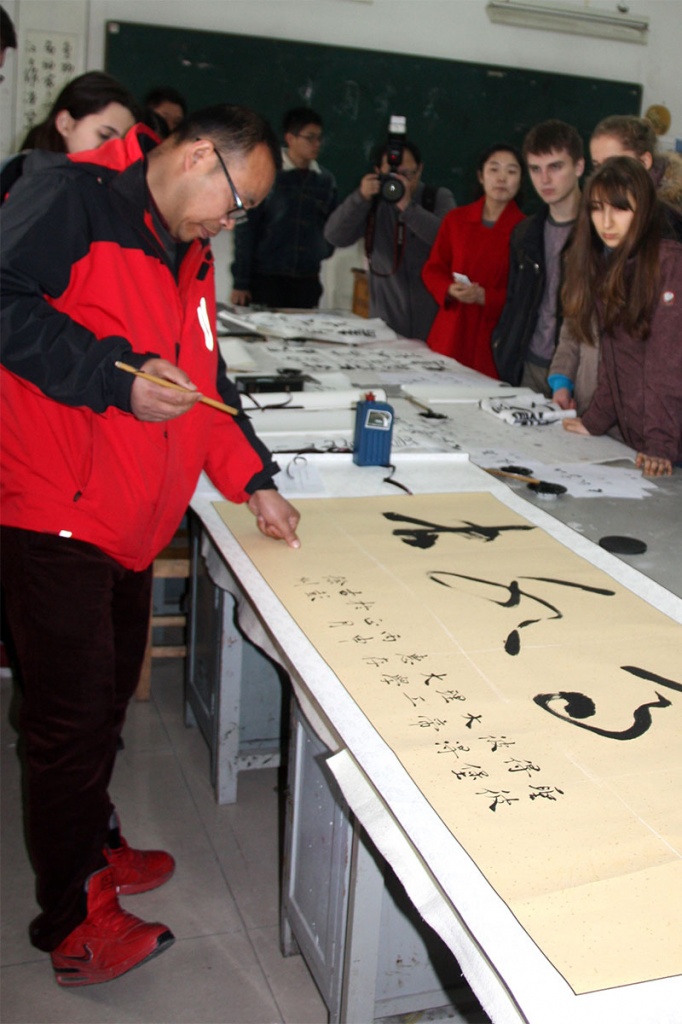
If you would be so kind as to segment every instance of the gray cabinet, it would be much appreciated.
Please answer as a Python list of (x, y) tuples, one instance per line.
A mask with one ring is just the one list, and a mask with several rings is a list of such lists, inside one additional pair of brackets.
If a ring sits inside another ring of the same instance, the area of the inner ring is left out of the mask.
[(236, 802), (239, 772), (259, 767), (279, 765), (283, 707), (287, 707), (289, 685), (285, 674), (267, 657), (242, 635), (235, 621), (235, 599), (232, 593), (215, 582), (209, 574), (201, 549), (204, 534), (198, 519), (193, 513), (190, 520), (190, 582), (188, 600), (188, 653), (186, 667), (185, 713), (187, 724), (199, 726), (209, 748), (211, 757), (211, 778), (219, 804)]
[(328, 1007), (331, 1023), (365, 1024), (389, 1016), (454, 1005), (459, 1015), (454, 1020), (484, 1022), (488, 1020), (463, 978), (460, 967), (448, 948), (419, 916), (396, 877), (353, 816), (325, 762), (329, 753), (294, 702), (289, 750), (288, 787), (282, 891), (281, 947), (285, 956), (301, 951)]
[(282, 875), (281, 946), (284, 955), (302, 953), (329, 1010), (330, 1023), (366, 1024), (388, 1016), (455, 1005), (460, 1014), (455, 1021), (487, 1022), (463, 977), (457, 961), (436, 934), (420, 918), (397, 879), (352, 814), (326, 762), (330, 752), (308, 723), (295, 698), (289, 701), (290, 685), (284, 672), (242, 635), (234, 620), (239, 586), (223, 562), (217, 583), (208, 570), (205, 555), (217, 552), (194, 514), (190, 524), (191, 562), (186, 700), (187, 722), (199, 727), (210, 748), (212, 779), (219, 803), (236, 802), (239, 771), (279, 764), (282, 739), (282, 710), (292, 704), (288, 749), (288, 778)]

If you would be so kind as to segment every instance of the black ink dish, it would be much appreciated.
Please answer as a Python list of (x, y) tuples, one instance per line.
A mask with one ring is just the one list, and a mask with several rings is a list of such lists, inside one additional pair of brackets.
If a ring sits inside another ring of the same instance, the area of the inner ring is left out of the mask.
[(612, 535), (601, 538), (598, 543), (601, 547), (610, 552), (616, 554), (626, 554), (633, 555), (646, 553), (647, 547), (646, 543), (636, 538), (625, 536)]
[(539, 481), (535, 483), (526, 484), (528, 488), (542, 498), (551, 498), (559, 496), (567, 492), (567, 488), (562, 485), (544, 481)]

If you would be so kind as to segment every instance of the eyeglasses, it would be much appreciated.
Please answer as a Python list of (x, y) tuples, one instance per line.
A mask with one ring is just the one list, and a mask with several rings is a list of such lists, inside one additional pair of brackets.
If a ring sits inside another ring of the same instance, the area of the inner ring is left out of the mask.
[(214, 149), (226, 178), (232, 194), (235, 208), (227, 213), (227, 217), (235, 224), (243, 222), (247, 219), (247, 212), (242, 201), (237, 192), (226, 165), (218, 149), (214, 145)]
[(310, 143), (313, 144), (317, 143), (322, 144), (323, 140), (322, 134), (306, 133), (298, 133), (297, 137), (301, 138)]

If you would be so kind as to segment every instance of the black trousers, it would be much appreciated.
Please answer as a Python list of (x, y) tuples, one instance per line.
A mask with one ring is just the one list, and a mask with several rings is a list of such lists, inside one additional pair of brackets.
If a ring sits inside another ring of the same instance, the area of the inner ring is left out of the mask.
[(30, 925), (31, 942), (44, 951), (52, 951), (85, 917), (84, 883), (88, 875), (106, 865), (102, 850), (107, 838), (112, 809), (108, 788), (128, 703), (136, 688), (146, 643), (151, 595), (152, 567), (140, 573), (127, 570), (96, 547), (83, 542), (15, 528), (2, 527), (2, 576), (5, 607), (15, 646), (23, 690), (19, 718), (23, 761), (26, 838), (36, 878), (36, 897), (42, 912)]
[(323, 288), (317, 275), (308, 277), (291, 277), (275, 275), (266, 275), (254, 274), (251, 283), (251, 298), (253, 303), (273, 308), (308, 309), (317, 307)]

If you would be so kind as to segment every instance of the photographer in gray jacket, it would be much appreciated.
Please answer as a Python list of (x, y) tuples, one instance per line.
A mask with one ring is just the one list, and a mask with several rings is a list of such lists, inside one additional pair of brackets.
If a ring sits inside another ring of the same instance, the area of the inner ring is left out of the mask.
[[(389, 142), (379, 152), (374, 171), (363, 176), (358, 188), (330, 215), (325, 228), (325, 239), (336, 247), (350, 246), (364, 236), (369, 268), (370, 300), (370, 316), (381, 318), (400, 335), (425, 341), (437, 310), (437, 305), (421, 281), (421, 272), (445, 214), (456, 205), (451, 190), (425, 185), (422, 181), (423, 164), (418, 146), (404, 138), (401, 144), (399, 162), (392, 166), (389, 160)], [(403, 184), (404, 190), (397, 188), (398, 200), (384, 185), (388, 176)]]

